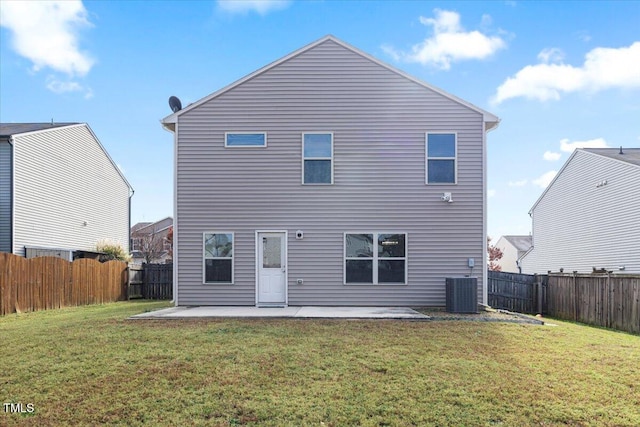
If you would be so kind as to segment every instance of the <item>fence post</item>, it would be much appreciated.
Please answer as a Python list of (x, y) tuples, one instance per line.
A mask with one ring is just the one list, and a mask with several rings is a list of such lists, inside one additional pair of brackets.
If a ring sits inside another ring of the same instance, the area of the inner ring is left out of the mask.
[(537, 314), (543, 315), (542, 314), (543, 310), (542, 305), (542, 280), (541, 282), (540, 277), (538, 274), (534, 274), (534, 278), (536, 286), (537, 298)]
[(612, 294), (611, 279), (611, 275), (608, 271), (607, 274), (607, 289), (608, 293), (607, 322), (606, 327), (610, 328), (612, 323), (612, 314), (614, 306), (613, 301), (614, 299)]
[(573, 271), (574, 292), (573, 311), (573, 319), (574, 321), (578, 321), (578, 304), (579, 300), (578, 295), (577, 274), (577, 271)]

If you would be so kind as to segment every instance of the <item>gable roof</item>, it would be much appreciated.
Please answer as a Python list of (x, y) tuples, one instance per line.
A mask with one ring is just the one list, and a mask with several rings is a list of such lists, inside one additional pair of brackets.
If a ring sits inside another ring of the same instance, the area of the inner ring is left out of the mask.
[(267, 65), (223, 88), (189, 105), (181, 110), (169, 115), (160, 121), (167, 130), (174, 131), (179, 116), (217, 97), (243, 83), (275, 67), (280, 64), (305, 52), (325, 42), (330, 41), (335, 43), (395, 73), (443, 96), (483, 115), (486, 131), (490, 130), (498, 126), (500, 119), (496, 116), (472, 104), (431, 85), (408, 74), (354, 47), (331, 35), (328, 35), (301, 48)]
[(131, 229), (131, 233), (135, 233), (140, 235), (158, 233), (165, 230), (170, 229), (173, 225), (173, 217), (169, 216), (154, 222), (141, 222), (134, 225)]
[(67, 123), (0, 123), (0, 137), (7, 137), (24, 133), (56, 128), (79, 124), (80, 123), (71, 122)]
[(96, 142), (100, 148), (121, 178), (133, 193), (133, 188), (117, 165), (87, 123), (81, 123), (69, 122), (67, 123), (0, 123), (0, 137), (10, 137), (20, 135), (18, 136), (34, 132), (41, 132), (54, 129), (60, 129), (66, 127), (86, 127), (91, 136)]
[(617, 160), (624, 162), (629, 163), (636, 166), (640, 166), (640, 148), (625, 148), (621, 147), (619, 148), (588, 148), (582, 149), (583, 151)]
[(567, 166), (578, 153), (585, 153), (596, 156), (603, 157), (609, 160), (619, 161), (636, 166), (640, 166), (640, 148), (622, 148), (623, 154), (619, 154), (620, 150), (619, 148), (578, 148), (577, 147), (553, 179), (547, 186), (543, 192), (536, 201), (529, 211), (530, 216), (534, 210)]
[(510, 243), (519, 251), (526, 251), (530, 249), (532, 245), (532, 236), (528, 235), (506, 235), (501, 237)]
[(131, 227), (131, 233), (132, 233), (143, 228), (148, 226), (152, 224), (152, 222), (138, 222)]

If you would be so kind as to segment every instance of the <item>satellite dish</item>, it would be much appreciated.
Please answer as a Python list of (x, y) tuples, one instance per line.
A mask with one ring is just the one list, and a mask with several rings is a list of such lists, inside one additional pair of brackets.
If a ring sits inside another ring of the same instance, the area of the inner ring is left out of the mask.
[(171, 109), (174, 113), (180, 111), (182, 108), (181, 101), (175, 96), (171, 96), (169, 99), (169, 105)]

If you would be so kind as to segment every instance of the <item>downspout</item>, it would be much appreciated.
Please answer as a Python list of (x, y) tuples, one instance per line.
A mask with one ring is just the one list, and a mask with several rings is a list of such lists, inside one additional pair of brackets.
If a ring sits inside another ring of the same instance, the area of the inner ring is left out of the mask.
[(488, 202), (487, 191), (487, 150), (488, 152), (487, 135), (489, 131), (496, 129), (499, 125), (500, 122), (498, 118), (496, 122), (491, 122), (493, 125), (490, 127), (486, 126), (489, 122), (483, 120), (484, 127), (482, 137), (482, 153), (483, 158), (482, 177), (482, 181), (483, 193), (482, 197), (483, 203), (483, 228), (482, 239), (483, 256), (482, 273), (483, 277), (482, 284), (482, 305), (487, 306), (488, 304), (488, 273), (487, 238), (487, 230), (488, 226), (487, 222), (488, 210), (487, 206)]
[(10, 154), (10, 169), (11, 167), (10, 176), (10, 206), (10, 227), (9, 246), (11, 254), (15, 254), (14, 246), (15, 238), (15, 143), (14, 138), (11, 134), (8, 139), (8, 142), (11, 147)]
[(132, 198), (135, 193), (134, 189), (130, 187), (130, 194), (128, 200), (128, 251), (130, 255), (131, 253), (131, 208)]
[(178, 237), (179, 233), (178, 222), (177, 191), (177, 165), (178, 143), (178, 124), (176, 120), (173, 130), (165, 123), (161, 122), (163, 129), (173, 134), (174, 144), (173, 175), (173, 269), (172, 273), (173, 287), (173, 303), (176, 308), (179, 304), (178, 293), (178, 248)]

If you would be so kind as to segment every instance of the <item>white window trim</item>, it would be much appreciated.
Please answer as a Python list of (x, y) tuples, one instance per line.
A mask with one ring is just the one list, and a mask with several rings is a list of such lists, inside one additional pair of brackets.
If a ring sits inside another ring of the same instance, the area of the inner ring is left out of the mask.
[[(302, 185), (309, 185), (313, 186), (320, 185), (334, 185), (334, 133), (326, 131), (310, 131), (308, 132), (303, 132), (301, 138), (301, 148), (302, 146), (301, 155), (301, 181)], [(331, 160), (331, 183), (305, 183), (304, 179), (305, 173), (305, 160)], [(305, 157), (304, 153), (305, 135), (331, 135), (331, 157)]]
[[(236, 250), (235, 243), (235, 233), (228, 231), (207, 231), (202, 233), (202, 283), (205, 285), (233, 285), (235, 278), (235, 254)], [(232, 248), (233, 254), (231, 257), (231, 282), (206, 282), (206, 259), (227, 259), (230, 257), (206, 257), (205, 250), (206, 234), (231, 234), (232, 240)]]
[[(457, 132), (447, 131), (439, 131), (435, 132), (426, 132), (425, 135), (425, 185), (455, 185), (459, 182), (457, 180), (458, 174), (457, 175), (458, 168), (458, 136)], [(430, 183), (428, 179), (428, 160), (454, 160), (454, 183)], [(429, 135), (439, 135), (454, 135), (454, 157), (428, 157), (428, 139)]]
[[(406, 286), (408, 283), (408, 266), (409, 262), (408, 245), (408, 233), (400, 231), (379, 231), (375, 232), (369, 231), (349, 231), (343, 233), (343, 285), (350, 286), (369, 286), (373, 285), (378, 286)], [(369, 234), (373, 235), (373, 240), (374, 244), (373, 251), (373, 257), (369, 258), (359, 257), (346, 257), (346, 234)], [(405, 257), (378, 257), (377, 243), (379, 234), (403, 234), (405, 237)], [(352, 260), (372, 260), (373, 264), (372, 269), (373, 267), (372, 283), (346, 283), (346, 263), (347, 259)], [(378, 260), (405, 260), (404, 283), (378, 283)]]
[[(229, 131), (231, 132), (225, 132), (224, 140), (224, 144), (225, 148), (230, 148), (234, 149), (237, 148), (241, 149), (252, 148), (267, 148), (267, 132), (263, 132), (259, 131), (249, 132), (245, 131), (239, 132)], [(230, 134), (237, 135), (249, 135), (260, 134), (264, 135), (264, 145), (228, 145), (227, 141)]]

